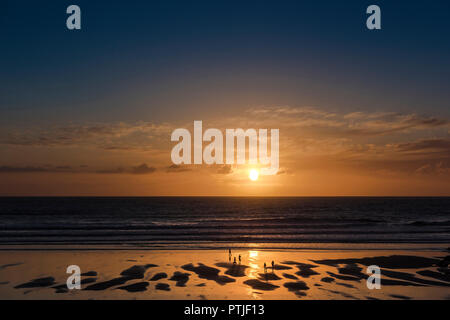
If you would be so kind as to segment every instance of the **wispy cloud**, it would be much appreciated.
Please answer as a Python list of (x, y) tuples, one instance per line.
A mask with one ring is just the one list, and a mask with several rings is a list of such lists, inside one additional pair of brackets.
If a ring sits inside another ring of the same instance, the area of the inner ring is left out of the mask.
[(178, 165), (172, 164), (166, 168), (166, 172), (171, 173), (178, 173), (183, 172), (190, 171), (192, 170), (188, 167), (184, 165)]
[(47, 172), (49, 171), (48, 168), (32, 166), (19, 167), (13, 166), (0, 166), (0, 173), (24, 173), (43, 172)]
[(450, 166), (442, 162), (437, 162), (439, 163), (430, 164), (426, 164), (420, 167), (415, 170), (415, 173), (427, 175), (445, 175), (450, 174)]
[(254, 121), (259, 121), (264, 120), (272, 125), (277, 124), (283, 128), (307, 129), (331, 135), (360, 136), (360, 135), (369, 136), (385, 135), (400, 132), (407, 132), (413, 130), (419, 130), (439, 128), (450, 128), (450, 120), (414, 114), (406, 114), (387, 112), (376, 112), (372, 113), (362, 112), (354, 112), (341, 114), (310, 107), (302, 107), (298, 108), (288, 107), (263, 107), (248, 110), (248, 114), (252, 115)]
[[(341, 114), (310, 107), (301, 107), (297, 108), (285, 106), (286, 107), (272, 107), (250, 108), (241, 115), (235, 117), (202, 119), (208, 127), (227, 128), (249, 127), (254, 128), (279, 128), (288, 133), (314, 134), (318, 137), (325, 136), (347, 138), (365, 136), (379, 136), (397, 133), (409, 133), (413, 131), (436, 129), (443, 128), (450, 131), (450, 120), (414, 114), (404, 114), (388, 112), (377, 112), (373, 113), (361, 112), (354, 112)], [(70, 125), (65, 127), (22, 129), (11, 130), (0, 133), (0, 144), (9, 145), (57, 147), (64, 146), (91, 146), (108, 150), (138, 150), (156, 148), (167, 148), (170, 141), (170, 134), (174, 129), (184, 125), (179, 123), (152, 123), (148, 122), (128, 123), (102, 123), (87, 125)], [(193, 119), (185, 125), (192, 125)]]
[(450, 139), (445, 139), (439, 138), (441, 139), (424, 139), (416, 141), (401, 143), (393, 145), (398, 151), (408, 153), (424, 153), (428, 154), (433, 153), (438, 153), (444, 156), (450, 157)]
[(157, 169), (144, 163), (137, 166), (126, 167), (108, 168), (95, 169), (91, 169), (86, 165), (81, 165), (77, 167), (67, 166), (55, 166), (51, 165), (39, 166), (14, 166), (8, 165), (0, 166), (0, 173), (70, 173), (77, 174), (75, 173), (102, 174), (149, 174), (154, 173)]
[(231, 174), (233, 171), (231, 165), (223, 165), (218, 168), (216, 172), (219, 174)]
[(141, 175), (146, 174), (151, 174), (158, 170), (155, 167), (147, 165), (146, 163), (142, 163), (142, 164), (136, 166), (132, 166), (128, 168), (122, 167), (118, 167), (114, 169), (103, 169), (95, 171), (95, 173), (106, 174), (137, 174)]
[(103, 123), (91, 125), (72, 125), (64, 127), (58, 127), (42, 129), (43, 128), (21, 129), (11, 130), (0, 134), (0, 144), (8, 145), (27, 146), (59, 147), (68, 146), (90, 146), (102, 149), (111, 150), (137, 150), (149, 149), (157, 147), (159, 143), (167, 141), (167, 137), (173, 128), (166, 124), (156, 124), (145, 122), (139, 122), (137, 123)]
[[(280, 163), (283, 167), (280, 173), (292, 173), (308, 161), (313, 165), (319, 166), (333, 161), (339, 165), (346, 164), (350, 166), (357, 162), (362, 167), (390, 170), (399, 170), (402, 166), (412, 172), (416, 170), (427, 171), (419, 168), (428, 164), (433, 167), (439, 162), (446, 163), (450, 158), (450, 121), (444, 118), (423, 115), (388, 112), (365, 112), (359, 111), (344, 113), (333, 112), (313, 107), (298, 107), (280, 106), (251, 108), (233, 117), (213, 117), (201, 119), (189, 119), (182, 123), (155, 123), (147, 122), (125, 123), (104, 123), (62, 126), (50, 128), (38, 128), (7, 130), (3, 129), (0, 133), (0, 148), (10, 147), (33, 148), (46, 150), (61, 149), (68, 147), (87, 147), (98, 150), (99, 155), (110, 151), (120, 155), (115, 166), (108, 167), (100, 166), (79, 167), (71, 162), (71, 166), (47, 167), (31, 163), (26, 166), (5, 165), (0, 168), (0, 172), (62, 172), (110, 174), (150, 174), (155, 172), (178, 173), (202, 169), (197, 167), (166, 165), (170, 159), (170, 151), (174, 144), (169, 138), (173, 129), (182, 127), (192, 128), (193, 120), (203, 120), (204, 129), (209, 128), (275, 128), (280, 129)], [(224, 179), (234, 174), (232, 166), (215, 166), (208, 169), (209, 174), (222, 174)], [(140, 151), (154, 151), (145, 155), (152, 165), (136, 162)]]
[(136, 174), (148, 174), (152, 173), (156, 171), (156, 168), (152, 167), (150, 167), (146, 164), (145, 163), (138, 166), (132, 167), (131, 173)]
[(120, 167), (119, 167), (115, 169), (103, 169), (95, 171), (95, 173), (104, 174), (121, 174), (126, 172), (124, 168)]

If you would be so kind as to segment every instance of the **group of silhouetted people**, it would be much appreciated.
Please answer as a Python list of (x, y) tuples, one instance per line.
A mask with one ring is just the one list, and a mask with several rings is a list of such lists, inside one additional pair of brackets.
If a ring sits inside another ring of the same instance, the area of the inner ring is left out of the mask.
[[(231, 254), (231, 249), (229, 249), (229, 261), (231, 261), (232, 253)], [(241, 255), (238, 256), (239, 264), (241, 264)], [(235, 256), (234, 259), (233, 264), (236, 264), (237, 263), (236, 258)]]
[[(265, 274), (267, 271), (267, 267), (265, 261), (264, 263), (264, 270)], [(272, 267), (272, 273), (274, 270), (274, 263), (273, 259), (271, 263)]]
[[(229, 261), (231, 262), (232, 255), (231, 250), (230, 248), (229, 250)], [(272, 267), (272, 272), (274, 272), (274, 267), (275, 265), (273, 259), (271, 263)], [(264, 263), (264, 271), (266, 274), (267, 270), (267, 266), (265, 262)], [(241, 264), (241, 255), (239, 255), (238, 258), (239, 264)], [(236, 257), (234, 257), (233, 264), (237, 264)]]

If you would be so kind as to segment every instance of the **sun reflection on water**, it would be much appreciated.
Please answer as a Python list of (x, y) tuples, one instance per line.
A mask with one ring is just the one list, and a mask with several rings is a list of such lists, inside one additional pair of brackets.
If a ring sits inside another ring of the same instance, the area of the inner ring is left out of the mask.
[(258, 251), (249, 251), (249, 272), (248, 277), (251, 279), (256, 279), (258, 275), (259, 270), (258, 259)]
[[(248, 277), (250, 279), (257, 279), (260, 267), (259, 266), (259, 260), (258, 258), (259, 252), (255, 250), (250, 250), (248, 253), (248, 264), (249, 268)], [(247, 289), (248, 295), (252, 297), (252, 299), (261, 299), (260, 294), (256, 293), (254, 289), (249, 288)]]

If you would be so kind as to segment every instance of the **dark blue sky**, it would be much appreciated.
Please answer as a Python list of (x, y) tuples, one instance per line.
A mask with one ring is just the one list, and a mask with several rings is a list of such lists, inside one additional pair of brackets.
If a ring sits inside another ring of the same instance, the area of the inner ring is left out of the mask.
[[(245, 107), (265, 105), (315, 106), (333, 111), (387, 111), (410, 112), (449, 116), (450, 86), (450, 6), (448, 1), (315, 1), (311, 3), (304, 1), (160, 1), (78, 1), (3, 1), (0, 12), (0, 120), (2, 125), (26, 125), (88, 121), (169, 121), (181, 119), (201, 118), (204, 113), (234, 113)], [(82, 31), (70, 31), (65, 28), (66, 8), (71, 4), (80, 5), (82, 13)], [(366, 9), (369, 4), (378, 4), (382, 11), (382, 30), (370, 31), (365, 28)]]

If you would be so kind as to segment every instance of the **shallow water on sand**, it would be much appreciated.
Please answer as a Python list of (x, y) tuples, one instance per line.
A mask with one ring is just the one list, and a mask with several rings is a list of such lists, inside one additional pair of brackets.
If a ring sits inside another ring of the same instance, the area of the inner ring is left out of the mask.
[[(175, 251), (159, 250), (26, 250), (0, 250), (0, 299), (6, 299), (450, 299), (450, 281), (436, 264), (448, 254), (444, 251), (354, 250), (262, 250), (254, 248), (250, 250), (233, 250), (230, 258), (227, 250), (179, 250)], [(82, 277), (82, 290), (65, 290), (64, 285), (68, 276), (66, 267), (74, 264), (80, 266), (82, 272), (88, 274)], [(369, 290), (366, 285), (366, 269), (369, 264), (378, 264), (382, 271), (382, 285), (380, 290)], [(264, 262), (268, 268), (264, 272)]]

